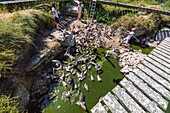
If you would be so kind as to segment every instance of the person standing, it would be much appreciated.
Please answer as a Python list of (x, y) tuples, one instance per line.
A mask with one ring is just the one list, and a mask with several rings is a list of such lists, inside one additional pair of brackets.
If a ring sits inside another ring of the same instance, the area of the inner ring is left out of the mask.
[(80, 20), (81, 19), (82, 11), (82, 3), (79, 3), (77, 8), (78, 18), (76, 19)]
[(57, 15), (61, 13), (56, 9), (56, 3), (54, 1), (52, 4), (52, 11), (55, 21), (56, 28), (59, 29), (59, 15)]

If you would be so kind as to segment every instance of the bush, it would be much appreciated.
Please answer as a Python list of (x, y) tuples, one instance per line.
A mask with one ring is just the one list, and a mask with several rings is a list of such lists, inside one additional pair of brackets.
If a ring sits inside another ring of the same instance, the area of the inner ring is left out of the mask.
[(108, 23), (110, 19), (109, 16), (109, 12), (105, 6), (104, 8), (105, 5), (98, 4), (96, 7), (97, 7), (96, 10), (96, 20), (101, 23)]
[(96, 20), (101, 23), (108, 23), (109, 21), (108, 12), (103, 10), (104, 11), (100, 11), (96, 12)]
[(121, 27), (122, 29), (122, 27), (126, 29), (130, 29), (135, 26), (135, 21), (136, 15), (132, 14), (135, 16), (131, 16), (133, 15), (131, 14), (132, 15), (129, 14), (125, 15), (121, 17), (111, 25), (113, 28), (117, 29)]
[(112, 27), (117, 28), (122, 28), (122, 27), (126, 29), (132, 29), (130, 28), (134, 27), (145, 30), (148, 32), (152, 33), (156, 33), (158, 29), (158, 27), (157, 29), (159, 23), (161, 20), (160, 16), (155, 14), (150, 15), (152, 16), (148, 15), (147, 15), (148, 17), (146, 18), (142, 16), (138, 16), (134, 14), (128, 14), (126, 15), (125, 15), (121, 17), (115, 22), (112, 25)]
[(19, 111), (17, 107), (17, 105), (18, 105), (14, 99), (15, 98), (10, 98), (9, 96), (1, 95), (0, 98), (0, 113), (19, 113)]
[(164, 3), (163, 6), (165, 9), (169, 9), (170, 11), (170, 1), (168, 0), (166, 0), (168, 1)]

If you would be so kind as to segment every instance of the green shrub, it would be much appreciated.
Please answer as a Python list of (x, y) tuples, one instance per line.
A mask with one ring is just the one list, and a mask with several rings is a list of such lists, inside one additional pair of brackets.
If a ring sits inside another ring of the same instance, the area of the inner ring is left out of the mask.
[(165, 9), (170, 10), (170, 1), (168, 0), (161, 6)]
[(0, 113), (19, 113), (19, 111), (17, 107), (17, 105), (18, 105), (14, 99), (15, 98), (10, 98), (9, 96), (1, 95), (0, 98)]
[(97, 21), (101, 23), (108, 23), (110, 19), (109, 16), (109, 10), (104, 6), (106, 5), (100, 5), (102, 4), (99, 5), (98, 3), (96, 10), (96, 15), (95, 13), (96, 17), (95, 15)]
[(96, 12), (96, 20), (101, 23), (108, 23), (109, 21), (109, 19), (108, 12), (103, 10), (104, 11), (100, 11)]

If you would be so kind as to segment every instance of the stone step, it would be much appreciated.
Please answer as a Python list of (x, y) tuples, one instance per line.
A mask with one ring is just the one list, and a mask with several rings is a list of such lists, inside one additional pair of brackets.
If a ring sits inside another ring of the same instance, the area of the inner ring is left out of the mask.
[(161, 54), (153, 51), (149, 54), (151, 54), (157, 56), (165, 61), (170, 64), (170, 59), (168, 59)]
[(127, 113), (127, 112), (122, 106), (116, 99), (115, 96), (113, 96), (109, 91), (103, 98), (103, 100), (107, 107), (109, 108), (112, 113)]
[(166, 49), (170, 49), (170, 44), (169, 46), (166, 42), (162, 42), (155, 48), (160, 47), (162, 47)]
[(169, 47), (170, 45), (169, 46), (170, 41), (169, 41), (166, 39), (160, 43), (160, 45), (164, 45), (165, 47)]
[(160, 46), (157, 48), (156, 49), (168, 55), (170, 55), (170, 48), (166, 48), (162, 46)]
[(146, 75), (147, 74), (143, 72), (139, 69), (134, 69), (133, 71), (135, 74), (136, 75), (143, 80), (151, 87), (156, 91), (160, 93), (161, 95), (170, 100), (170, 92), (164, 87), (158, 83), (150, 77)]
[(160, 41), (166, 39), (167, 36), (168, 38), (169, 34), (169, 30), (161, 30), (157, 33), (156, 37), (157, 38), (155, 39)]
[[(166, 39), (161, 42), (169, 42), (170, 44), (170, 37), (166, 37), (168, 38), (164, 38)], [(170, 29), (167, 30), (170, 31)]]
[(112, 90), (113, 92), (120, 100), (128, 109), (131, 113), (145, 113), (145, 111), (131, 98), (125, 91), (125, 90), (118, 85)]
[[(164, 77), (168, 80), (170, 81), (170, 75), (169, 77), (170, 71), (170, 66), (169, 68), (165, 67), (166, 63), (164, 65), (163, 63), (165, 62), (158, 62), (158, 61), (154, 59), (154, 60), (148, 57), (147, 57), (144, 59), (153, 65), (156, 66), (155, 69), (158, 68), (160, 68), (163, 72), (164, 70), (165, 75), (161, 75)], [(157, 72), (156, 69), (155, 72)], [(152, 69), (153, 69), (153, 68), (152, 67)], [(159, 74), (159, 73), (158, 72), (158, 74)], [(168, 73), (168, 74), (167, 75), (167, 73)]]
[(120, 85), (122, 85), (135, 99), (147, 110), (152, 113), (164, 113), (156, 104), (156, 103), (152, 101), (148, 98), (140, 91), (131, 83), (133, 82), (128, 81), (125, 77), (120, 83)]
[(169, 51), (170, 53), (170, 47), (164, 45), (160, 45), (155, 48), (158, 49), (166, 53), (166, 54), (170, 54)]
[(169, 39), (170, 37), (169, 37), (165, 38), (162, 42), (167, 42), (168, 43), (169, 42), (170, 44), (170, 40)]
[(92, 113), (107, 113), (107, 111), (102, 105), (99, 101), (91, 110)]
[[(168, 74), (164, 72), (150, 63), (145, 60), (143, 62), (144, 65), (140, 65), (140, 69), (144, 72), (146, 73), (153, 79), (164, 86), (165, 87), (170, 90), (170, 83), (166, 80), (165, 80), (167, 75), (168, 78)], [(154, 70), (151, 70), (152, 69)], [(161, 77), (162, 76), (164, 77)]]
[(160, 106), (165, 110), (166, 110), (168, 105), (168, 101), (167, 101), (158, 93), (151, 88), (145, 83), (142, 81), (144, 80), (142, 80), (133, 73), (130, 73), (126, 75), (125, 74), (126, 78), (127, 78), (135, 84), (135, 86), (136, 86), (143, 92), (147, 95), (150, 96), (148, 97), (155, 101), (155, 103), (156, 103)]
[(170, 64), (165, 61), (162, 59), (154, 55), (151, 54), (150, 53), (146, 59), (149, 61), (148, 59), (152, 59), (152, 60), (156, 61), (165, 67), (169, 69), (170, 69)]
[(151, 52), (153, 52), (157, 53), (161, 55), (167, 59), (170, 60), (170, 56), (162, 52), (155, 49)]
[(168, 44), (164, 42), (160, 44), (159, 43), (158, 47), (161, 47), (165, 49), (169, 49), (170, 48)]

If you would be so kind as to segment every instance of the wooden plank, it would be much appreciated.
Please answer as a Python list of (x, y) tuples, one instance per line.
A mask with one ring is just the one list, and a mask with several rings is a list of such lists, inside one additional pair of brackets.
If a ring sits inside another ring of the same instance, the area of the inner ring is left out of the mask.
[(140, 91), (131, 83), (133, 82), (128, 81), (125, 77), (120, 83), (125, 89), (126, 87), (126, 89), (139, 103), (146, 109), (150, 112), (153, 113), (164, 113), (156, 104), (156, 103), (152, 101), (148, 98)]
[(138, 77), (134, 74), (132, 73), (128, 73), (130, 74), (124, 75), (130, 80), (141, 90), (153, 100), (156, 102), (154, 103), (156, 103), (160, 106), (165, 110), (166, 110), (168, 105), (168, 101), (165, 100), (161, 95), (151, 88), (145, 83), (144, 84), (143, 80)]
[(112, 113), (127, 113), (127, 112), (122, 106), (110, 92), (108, 92), (103, 98), (104, 103), (106, 104)]
[(138, 105), (139, 104), (135, 102), (125, 91), (125, 90), (118, 85), (112, 90), (118, 98), (119, 99), (120, 99), (123, 104), (128, 108), (130, 112), (135, 113), (145, 113), (145, 111)]

